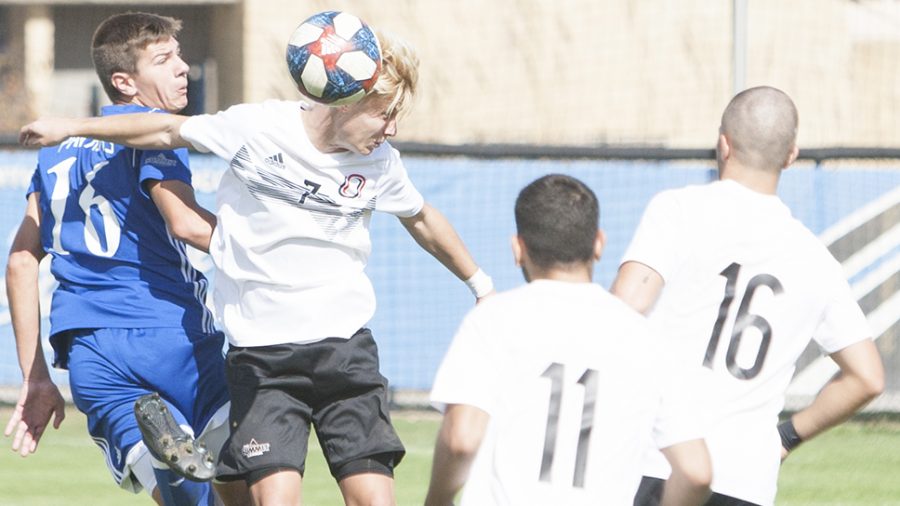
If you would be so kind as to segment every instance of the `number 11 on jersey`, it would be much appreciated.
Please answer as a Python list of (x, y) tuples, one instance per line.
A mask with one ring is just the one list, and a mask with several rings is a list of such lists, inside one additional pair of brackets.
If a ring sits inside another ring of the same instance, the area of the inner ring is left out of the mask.
[[(551, 393), (549, 402), (543, 449), (543, 453), (539, 477), (540, 481), (550, 482), (556, 449), (565, 376), (565, 365), (553, 362), (540, 377), (551, 379)], [(587, 369), (576, 382), (585, 388), (579, 435), (577, 442), (573, 483), (574, 487), (583, 488), (587, 461), (587, 456), (594, 419), (594, 411), (597, 392), (597, 370)]]

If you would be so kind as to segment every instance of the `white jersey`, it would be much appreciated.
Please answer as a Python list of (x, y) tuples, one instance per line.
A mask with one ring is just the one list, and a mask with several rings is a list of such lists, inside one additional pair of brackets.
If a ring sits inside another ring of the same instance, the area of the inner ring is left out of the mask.
[(492, 297), (477, 305), (464, 319), (438, 371), (431, 394), (431, 402), (441, 410), (448, 404), (463, 404), (476, 407), (490, 414), (485, 437), (474, 461), (462, 497), (463, 505), (562, 505), (631, 504), (640, 479), (642, 458), (649, 444), (662, 447), (701, 436), (674, 406), (662, 406), (656, 355), (656, 342), (645, 318), (595, 284), (537, 280), (518, 288)]
[[(705, 368), (710, 374), (709, 390), (702, 394), (712, 425), (706, 438), (713, 465), (713, 491), (761, 505), (771, 505), (775, 497), (781, 447), (776, 425), (797, 360), (812, 338), (829, 354), (871, 336), (868, 325), (849, 288), (841, 268), (820, 241), (796, 219), (778, 197), (755, 192), (733, 181), (728, 180), (659, 193), (649, 205), (622, 262), (637, 261), (655, 269), (666, 283), (649, 319), (662, 330), (666, 353), (685, 375)], [(662, 455), (655, 454), (648, 463), (645, 474), (665, 479), (670, 472)]]
[(276, 101), (238, 105), (218, 114), (195, 116), (184, 122), (179, 133), (199, 151), (212, 152), (231, 163), (223, 177), (217, 193), (217, 225), (210, 243), (210, 254), (216, 266), (214, 300), (217, 317), (230, 342), (237, 346), (258, 346), (292, 342), (311, 342), (330, 337), (349, 338), (369, 321), (375, 310), (374, 290), (364, 271), (370, 251), (369, 223), (372, 211), (383, 211), (405, 218), (419, 213), (425, 201), (410, 181), (397, 151), (385, 142), (367, 157), (350, 152), (322, 154), (310, 143), (301, 118), (303, 103)]

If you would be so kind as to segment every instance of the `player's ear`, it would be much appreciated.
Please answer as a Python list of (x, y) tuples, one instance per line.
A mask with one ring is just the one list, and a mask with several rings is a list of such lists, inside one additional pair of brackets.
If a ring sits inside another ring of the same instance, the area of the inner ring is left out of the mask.
[(728, 140), (724, 133), (720, 133), (718, 140), (716, 149), (717, 151), (717, 158), (723, 162), (730, 157), (730, 145)]
[(789, 155), (784, 167), (785, 169), (791, 166), (795, 162), (799, 155), (799, 148), (795, 143)]
[(513, 235), (511, 238), (511, 247), (515, 264), (518, 268), (522, 266), (522, 257), (524, 249), (524, 243), (519, 235)]
[(595, 262), (600, 260), (606, 240), (606, 235), (602, 229), (598, 229), (596, 235), (594, 242), (594, 251), (593, 253)]
[(129, 97), (134, 97), (137, 93), (137, 89), (133, 78), (130, 74), (123, 72), (114, 72), (110, 78), (113, 87), (119, 91), (124, 96)]

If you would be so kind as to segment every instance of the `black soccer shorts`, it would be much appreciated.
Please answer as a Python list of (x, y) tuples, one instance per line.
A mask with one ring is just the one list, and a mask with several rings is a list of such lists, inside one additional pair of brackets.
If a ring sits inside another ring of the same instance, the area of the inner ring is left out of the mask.
[(245, 479), (252, 483), (272, 472), (290, 468), (304, 473), (311, 422), (314, 427), (332, 474), (337, 481), (354, 474), (370, 472), (393, 476), (393, 468), (404, 456), (405, 450), (390, 421), (387, 397), (387, 380), (380, 374), (376, 344), (369, 329), (361, 329), (351, 339), (331, 338), (308, 344), (284, 344), (255, 347), (230, 347), (226, 359), (226, 373), (231, 399), (230, 423), (231, 435), (222, 449), (217, 470), (217, 479), (223, 481)]
[[(640, 485), (635, 497), (634, 506), (659, 506), (661, 499), (665, 480), (652, 477), (644, 476), (641, 481)], [(722, 494), (712, 493), (703, 506), (759, 506), (753, 503)]]

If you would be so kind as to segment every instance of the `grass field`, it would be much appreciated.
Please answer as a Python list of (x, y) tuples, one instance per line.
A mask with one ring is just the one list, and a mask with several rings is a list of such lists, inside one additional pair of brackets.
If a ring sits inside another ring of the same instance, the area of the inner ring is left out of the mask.
[[(900, 505), (900, 422), (883, 421), (850, 422), (801, 447), (784, 463), (779, 484), (778, 506), (875, 506)], [(9, 451), (9, 438), (2, 441), (7, 450), (0, 452), (0, 506), (117, 505), (149, 505), (154, 503), (144, 494), (135, 496), (117, 489), (113, 484), (99, 451), (87, 436), (83, 416), (71, 406), (59, 431), (49, 430), (36, 454), (24, 459)], [(439, 420), (433, 413), (399, 412), (394, 415), (397, 427), (408, 451), (406, 458), (397, 470), (396, 480), (398, 505), (422, 504), (429, 476), (432, 447)], [(304, 487), (304, 503), (311, 506), (342, 505), (338, 490), (330, 476), (313, 437)], [(4, 427), (11, 409), (4, 406), (0, 411), (0, 420)]]

